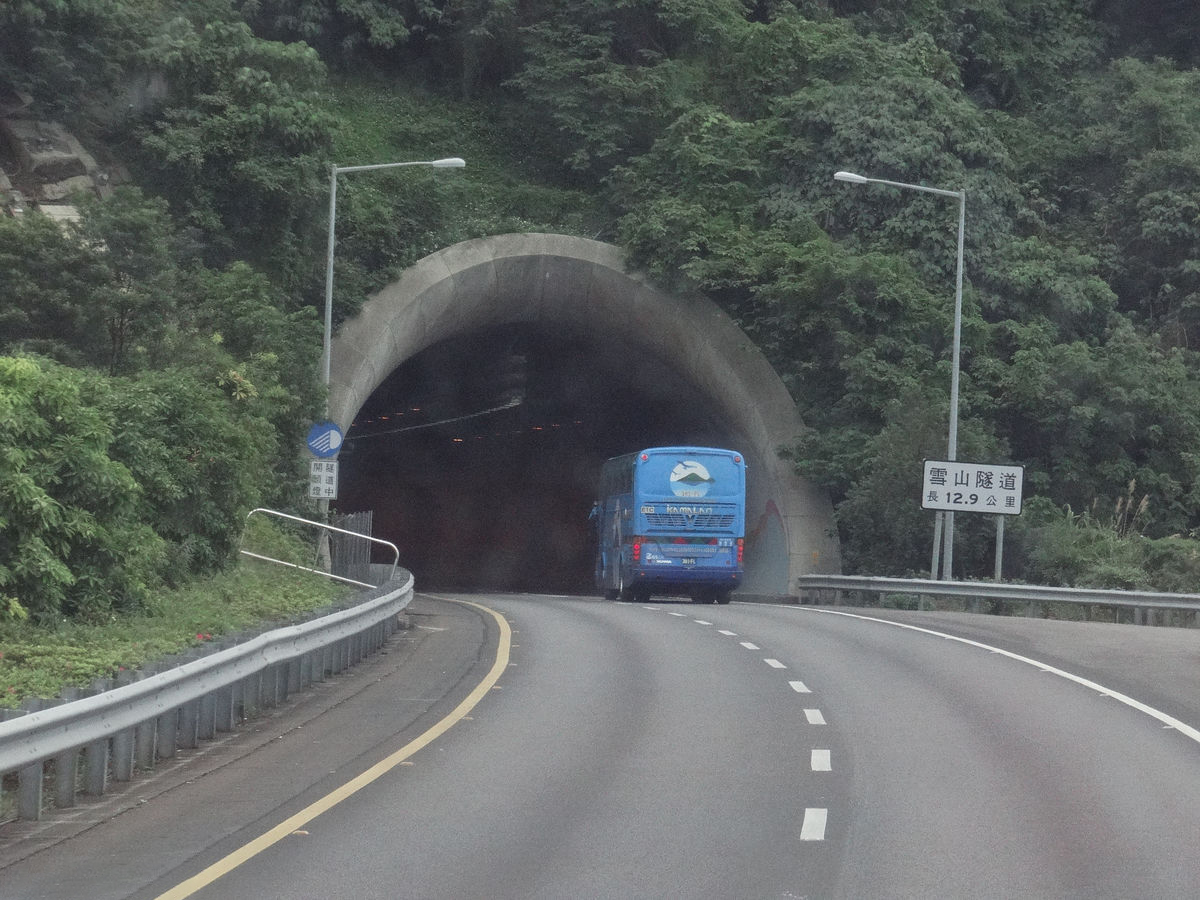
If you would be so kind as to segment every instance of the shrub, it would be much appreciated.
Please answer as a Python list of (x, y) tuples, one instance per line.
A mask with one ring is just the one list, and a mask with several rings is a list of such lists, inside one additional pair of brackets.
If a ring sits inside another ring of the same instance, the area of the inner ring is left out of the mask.
[(141, 519), (141, 490), (127, 467), (109, 455), (115, 439), (109, 419), (82, 399), (87, 373), (33, 358), (0, 357), (0, 526), (6, 539), (0, 543), (0, 592), (14, 598), (37, 621), (51, 621), (63, 615), (93, 622), (138, 605), (155, 579), (162, 560), (163, 542)]

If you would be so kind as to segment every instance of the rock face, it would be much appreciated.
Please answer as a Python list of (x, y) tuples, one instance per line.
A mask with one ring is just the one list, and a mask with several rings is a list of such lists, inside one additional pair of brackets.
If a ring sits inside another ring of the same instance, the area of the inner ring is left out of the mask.
[(75, 177), (90, 175), (98, 170), (95, 160), (86, 151), (77, 139), (58, 123), (16, 118), (0, 120), (0, 128), (22, 168), (42, 184), (51, 184)]
[(24, 116), (22, 111), (0, 120), (0, 139), (6, 152), (0, 155), (0, 162), (8, 171), (0, 170), (0, 210), (11, 215), (21, 215), (28, 204), (33, 204), (59, 221), (70, 221), (79, 215), (67, 202), (76, 193), (91, 193), (103, 196), (109, 192), (109, 178), (75, 136), (59, 123), (42, 121)]

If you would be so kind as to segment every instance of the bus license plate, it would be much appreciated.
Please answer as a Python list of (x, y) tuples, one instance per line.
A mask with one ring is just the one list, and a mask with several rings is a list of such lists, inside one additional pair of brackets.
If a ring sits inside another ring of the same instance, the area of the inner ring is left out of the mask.
[(696, 557), (682, 557), (681, 560), (682, 564), (686, 566), (694, 566), (696, 563)]

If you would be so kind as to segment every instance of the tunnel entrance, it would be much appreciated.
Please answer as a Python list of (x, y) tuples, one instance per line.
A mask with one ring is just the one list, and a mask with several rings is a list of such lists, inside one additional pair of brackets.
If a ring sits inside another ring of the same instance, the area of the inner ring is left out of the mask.
[(754, 344), (712, 301), (699, 295), (661, 291), (629, 268), (619, 247), (566, 235), (521, 233), (474, 239), (445, 248), (421, 260), (371, 298), (332, 340), (328, 414), (347, 433), (337, 510), (375, 509), (378, 534), (401, 545), (401, 563), (415, 572), (422, 585), (590, 591), (591, 553), (586, 524), (599, 465), (608, 456), (656, 444), (692, 443), (734, 447), (745, 454), (748, 471), (744, 594), (787, 596), (802, 573), (840, 571), (840, 557), (829, 497), (798, 476), (780, 450), (795, 446), (805, 429), (787, 389)]
[(435, 590), (515, 590), (552, 593), (592, 592), (595, 546), (588, 519), (601, 463), (609, 457), (654, 445), (695, 444), (742, 447), (709, 400), (676, 371), (638, 347), (593, 337), (580, 330), (526, 323), (505, 325), (462, 333), (428, 348), (401, 365), (368, 398), (348, 431), (342, 454), (340, 497), (334, 507), (341, 512), (373, 509), (375, 536), (394, 542), (422, 587)]

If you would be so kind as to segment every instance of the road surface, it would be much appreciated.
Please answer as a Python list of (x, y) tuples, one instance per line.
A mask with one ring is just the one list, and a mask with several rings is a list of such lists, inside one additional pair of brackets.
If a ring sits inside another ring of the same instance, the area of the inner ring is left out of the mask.
[(1200, 886), (1200, 637), (1191, 631), (985, 617), (745, 604), (699, 606), (681, 602), (611, 603), (588, 597), (419, 595), (412, 608), (415, 627), (381, 658), (256, 727), (258, 732), (185, 762), (164, 787), (139, 787), (146, 801), (108, 800), (127, 811), (0, 870), (0, 897), (26, 900), (356, 898), (904, 898), (1191, 898)]

